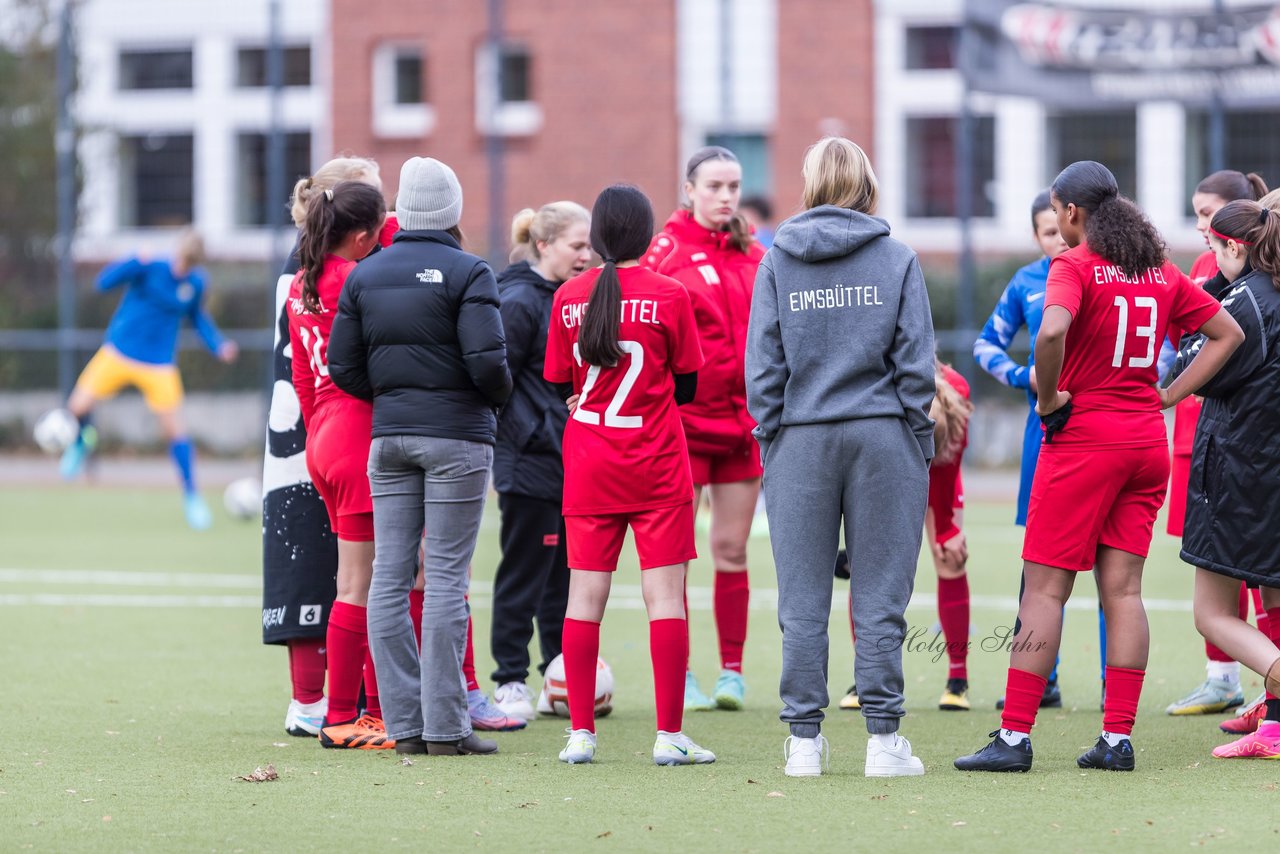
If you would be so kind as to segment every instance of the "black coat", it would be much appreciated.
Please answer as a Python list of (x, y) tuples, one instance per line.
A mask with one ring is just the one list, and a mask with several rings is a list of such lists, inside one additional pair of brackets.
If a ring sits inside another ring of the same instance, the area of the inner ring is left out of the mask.
[(557, 285), (544, 279), (525, 261), (508, 266), (498, 277), (502, 317), (507, 346), (507, 356), (514, 386), (510, 400), (500, 415), (493, 464), (494, 489), (500, 493), (508, 493), (560, 503), (563, 489), (562, 439), (568, 415), (567, 409), (555, 386), (542, 378), (552, 304)]
[(350, 394), (373, 402), (373, 436), (416, 435), (494, 443), (497, 409), (508, 400), (511, 389), (496, 283), (487, 262), (462, 250), (455, 239), (443, 231), (399, 231), (391, 246), (357, 264), (344, 284), (327, 351), (330, 376), (337, 386)]
[[(1245, 332), (1245, 339), (1218, 374), (1197, 392), (1205, 397), (1194, 440), (1181, 557), (1191, 564), (1256, 585), (1280, 586), (1280, 420), (1280, 293), (1266, 274), (1253, 270), (1229, 285), (1220, 275), (1206, 284), (1205, 289), (1219, 298)], [(1178, 372), (1194, 357), (1204, 339), (1198, 336), (1185, 339), (1173, 371)]]

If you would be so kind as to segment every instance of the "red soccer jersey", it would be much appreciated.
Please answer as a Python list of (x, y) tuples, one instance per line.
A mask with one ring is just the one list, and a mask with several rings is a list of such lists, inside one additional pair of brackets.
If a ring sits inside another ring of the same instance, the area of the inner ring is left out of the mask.
[[(1173, 434), (1173, 451), (1175, 455), (1190, 456), (1197, 424), (1202, 405), (1201, 400), (1193, 395), (1180, 402), (1175, 408), (1175, 414)], [(1206, 251), (1196, 259), (1191, 268), (1190, 277), (1196, 286), (1201, 287), (1219, 272), (1215, 255), (1212, 251)], [(1180, 334), (1174, 330), (1170, 337), (1175, 346), (1179, 343)]]
[(679, 282), (636, 266), (618, 269), (623, 303), (618, 341), (625, 352), (618, 365), (604, 369), (582, 363), (577, 343), (585, 308), (601, 269), (592, 269), (566, 282), (557, 290), (553, 304), (543, 377), (553, 383), (571, 382), (580, 396), (577, 409), (565, 428), (563, 447), (565, 473), (563, 515), (605, 515), (665, 507), (692, 501), (693, 488), (685, 436), (674, 398), (674, 375), (696, 372), (704, 362), (689, 295)]
[[(935, 540), (940, 546), (961, 532), (955, 520), (956, 511), (964, 508), (964, 493), (961, 472), (961, 461), (964, 445), (967, 445), (967, 427), (960, 453), (954, 460), (944, 465), (934, 462), (929, 471), (928, 507), (934, 511)], [(961, 396), (969, 400), (971, 392), (969, 385), (962, 375), (949, 366), (941, 365), (941, 371), (943, 376)]]
[(309, 430), (314, 429), (311, 422), (315, 412), (335, 401), (372, 405), (346, 394), (331, 381), (327, 361), (327, 346), (342, 286), (355, 263), (334, 255), (328, 255), (316, 284), (321, 310), (318, 314), (307, 311), (302, 302), (303, 271), (298, 271), (289, 290), (288, 316), (294, 387), (298, 397), (305, 424)]
[(1050, 267), (1045, 304), (1064, 307), (1074, 316), (1066, 338), (1064, 363), (1058, 386), (1073, 395), (1073, 412), (1067, 428), (1053, 440), (1059, 444), (1087, 444), (1099, 448), (1118, 448), (1164, 444), (1167, 440), (1155, 387), (1158, 377), (1157, 357), (1160, 344), (1172, 331), (1198, 329), (1220, 309), (1217, 302), (1168, 261), (1130, 280), (1121, 269), (1082, 244), (1058, 256)]

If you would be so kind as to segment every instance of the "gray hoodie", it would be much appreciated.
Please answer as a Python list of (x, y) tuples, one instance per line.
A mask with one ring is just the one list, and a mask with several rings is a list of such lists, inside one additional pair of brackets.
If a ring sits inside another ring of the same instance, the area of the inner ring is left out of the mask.
[(927, 460), (933, 457), (933, 422), (928, 415), (935, 393), (935, 351), (933, 326), (925, 283), (914, 251), (890, 237), (886, 220), (835, 206), (820, 206), (788, 219), (778, 228), (774, 243), (759, 267), (754, 288), (746, 352), (746, 388), (749, 413), (759, 423), (754, 432), (764, 451), (782, 426), (888, 416), (905, 418)]

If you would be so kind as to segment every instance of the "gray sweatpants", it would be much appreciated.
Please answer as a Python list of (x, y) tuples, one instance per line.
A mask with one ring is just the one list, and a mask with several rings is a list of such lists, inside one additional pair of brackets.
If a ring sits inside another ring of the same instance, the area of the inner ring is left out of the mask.
[[(490, 445), (462, 440), (405, 435), (374, 438), (368, 468), (373, 499), (375, 558), (367, 611), (369, 644), (375, 665), (384, 720), (389, 738), (422, 737), (429, 741), (458, 741), (472, 733), (461, 669), (469, 615), (466, 599), (469, 569), (483, 512), (493, 449)], [(408, 596), (416, 574), (425, 526), (425, 589), (420, 653), (408, 610)]]
[(928, 495), (928, 470), (918, 442), (903, 419), (884, 417), (783, 427), (766, 448), (763, 486), (779, 590), (778, 613), (784, 641), (780, 693), (784, 706), (780, 716), (795, 737), (816, 738), (828, 703), (829, 626), (834, 584), (833, 573), (842, 517), (850, 565), (856, 635), (855, 676), (868, 733), (888, 734), (897, 731), (903, 712), (902, 646), (906, 635), (905, 611), (912, 593)]

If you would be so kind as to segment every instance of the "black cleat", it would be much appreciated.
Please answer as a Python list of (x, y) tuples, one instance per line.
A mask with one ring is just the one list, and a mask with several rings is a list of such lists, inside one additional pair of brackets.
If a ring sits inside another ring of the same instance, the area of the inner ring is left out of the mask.
[(1005, 697), (1000, 697), (996, 702), (994, 706), (996, 710), (1003, 710), (1005, 706)]
[(1047, 682), (1040, 703), (1040, 708), (1058, 708), (1062, 707), (1062, 698), (1057, 679), (1056, 678)]
[(1133, 771), (1135, 767), (1135, 757), (1130, 740), (1126, 737), (1115, 747), (1110, 746), (1104, 737), (1100, 736), (1092, 748), (1077, 758), (1077, 765), (1083, 769), (1094, 769), (1118, 771)]
[(1000, 737), (1001, 731), (997, 730), (989, 734), (994, 740), (976, 753), (958, 758), (954, 762), (954, 766), (961, 771), (1016, 772), (1026, 772), (1031, 769), (1033, 756), (1031, 743), (1029, 737), (1016, 746), (1010, 746)]

